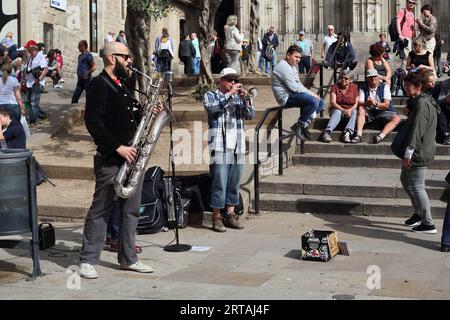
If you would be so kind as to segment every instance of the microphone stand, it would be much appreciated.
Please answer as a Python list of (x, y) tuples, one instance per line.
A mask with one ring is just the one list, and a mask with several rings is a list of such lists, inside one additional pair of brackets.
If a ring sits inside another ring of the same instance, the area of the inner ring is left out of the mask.
[[(170, 252), (182, 252), (189, 251), (192, 247), (186, 244), (180, 244), (179, 241), (178, 215), (176, 201), (176, 181), (175, 164), (173, 150), (174, 150), (173, 143), (173, 126), (171, 120), (170, 124), (170, 156), (172, 172), (172, 176), (173, 196), (172, 194), (175, 211), (175, 224), (176, 244), (172, 245), (168, 245), (164, 247), (164, 250)], [(172, 82), (172, 78), (173, 72), (169, 71), (165, 73), (165, 79), (167, 83), (168, 97), (168, 106), (171, 113), (172, 111), (172, 103), (173, 93)], [(178, 208), (179, 210), (183, 210), (183, 208)], [(182, 206), (181, 202), (179, 206)]]

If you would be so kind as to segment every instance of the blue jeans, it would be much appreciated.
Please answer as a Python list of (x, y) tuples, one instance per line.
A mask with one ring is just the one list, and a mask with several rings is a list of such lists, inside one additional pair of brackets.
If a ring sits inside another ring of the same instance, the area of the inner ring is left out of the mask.
[(276, 52), (274, 52), (272, 60), (268, 60), (265, 58), (264, 57), (265, 70), (262, 71), (268, 73), (266, 74), (271, 74), (271, 70), (272, 72), (275, 66), (277, 61), (277, 57)]
[(299, 73), (304, 74), (306, 69), (306, 73), (308, 73), (311, 68), (311, 56), (302, 56), (301, 60), (299, 64)]
[(234, 153), (234, 150), (230, 150), (225, 153), (213, 151), (211, 159), (210, 172), (212, 179), (211, 202), (210, 204), (212, 208), (224, 209), (226, 205), (237, 206), (239, 202), (240, 179), (242, 174), (245, 155), (243, 154), (238, 155)]
[(260, 55), (258, 63), (258, 68), (259, 66), (260, 71), (264, 72), (264, 68), (265, 62), (266, 61), (264, 57), (263, 52), (261, 52)]
[(119, 201), (115, 201), (113, 204), (112, 210), (108, 221), (107, 228), (107, 232), (111, 237), (111, 242), (114, 243), (119, 243), (120, 229), (120, 210)]
[(400, 178), (403, 188), (410, 198), (414, 209), (414, 214), (419, 215), (422, 219), (422, 223), (429, 226), (433, 225), (431, 210), (429, 199), (427, 193), (425, 189), (425, 182), (427, 170), (427, 167), (413, 167), (409, 170), (402, 168)]
[(347, 119), (347, 125), (345, 129), (345, 131), (349, 131), (352, 135), (353, 134), (355, 126), (357, 115), (357, 109), (353, 110), (351, 117), (349, 118), (343, 116), (343, 112), (340, 110), (333, 108), (330, 113), (331, 118), (330, 119), (327, 126), (326, 130), (332, 132), (338, 125), (343, 119)]
[(33, 88), (27, 88), (27, 90), (25, 96), (25, 103), (27, 103), (30, 105), (29, 116), (29, 121), (30, 123), (34, 123), (39, 120), (47, 118), (47, 115), (40, 107), (41, 88), (39, 84), (33, 84)]
[(192, 58), (192, 66), (193, 74), (199, 74), (200, 72), (200, 59), (199, 57), (196, 57)]
[(303, 125), (307, 123), (312, 121), (312, 117), (314, 113), (318, 113), (322, 111), (324, 106), (324, 100), (322, 99), (319, 100), (313, 96), (306, 93), (299, 93), (298, 92), (290, 94), (285, 106), (290, 107), (299, 107), (301, 111), (301, 115), (297, 122), (298, 123)]
[(18, 104), (1, 104), (0, 107), (1, 108), (7, 109), (12, 115), (12, 118), (15, 120), (20, 122), (20, 109)]
[(449, 197), (446, 210), (443, 224), (442, 235), (441, 243), (445, 245), (450, 246), (450, 197)]
[(78, 103), (80, 97), (84, 89), (85, 91), (92, 79), (92, 77), (87, 78), (89, 79), (78, 78), (78, 79), (75, 91), (73, 94), (72, 99), (72, 104), (77, 103)]

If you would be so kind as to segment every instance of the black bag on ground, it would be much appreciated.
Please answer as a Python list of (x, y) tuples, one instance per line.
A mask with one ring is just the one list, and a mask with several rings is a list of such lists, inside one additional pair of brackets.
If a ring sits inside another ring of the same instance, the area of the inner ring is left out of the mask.
[(139, 219), (137, 229), (137, 234), (151, 234), (158, 233), (165, 226), (166, 220), (164, 206), (164, 187), (163, 180), (164, 172), (158, 165), (147, 170), (144, 178), (143, 185)]
[(170, 229), (176, 228), (176, 223), (178, 220), (178, 228), (186, 228), (188, 221), (190, 199), (183, 198), (178, 187), (175, 191), (174, 191), (172, 176), (163, 178), (164, 192), (164, 209), (166, 213), (167, 221), (166, 226)]
[[(212, 212), (212, 208), (210, 207), (211, 197), (211, 191), (212, 179), (210, 173), (204, 173), (199, 175), (187, 176), (180, 176), (176, 178), (177, 182), (177, 186), (180, 190), (182, 198), (190, 199), (190, 204), (189, 209), (190, 213), (202, 213), (205, 211)], [(235, 211), (237, 215), (242, 215), (244, 211), (243, 202), (241, 194), (239, 192), (239, 205), (235, 207)], [(224, 208), (221, 213), (226, 213)]]
[(55, 245), (55, 231), (53, 226), (49, 223), (41, 223), (38, 228), (39, 240), (39, 247), (42, 251), (43, 250), (47, 249)]

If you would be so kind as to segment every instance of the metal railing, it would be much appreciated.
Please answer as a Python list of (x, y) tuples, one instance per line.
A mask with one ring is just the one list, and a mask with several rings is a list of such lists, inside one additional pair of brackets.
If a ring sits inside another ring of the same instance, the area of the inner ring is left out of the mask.
[[(293, 132), (283, 135), (283, 111), (288, 109), (297, 108), (299, 106), (293, 106), (289, 107), (283, 106), (284, 107), (279, 106), (266, 109), (261, 120), (258, 123), (255, 130), (256, 156), (256, 160), (254, 166), (254, 188), (255, 214), (260, 214), (260, 176), (259, 171), (261, 164), (269, 159), (272, 155), (272, 149), (268, 153), (266, 158), (261, 160), (259, 157), (260, 147), (259, 143), (260, 137), (260, 130), (270, 113), (277, 112), (278, 120), (278, 174), (283, 176), (283, 140), (294, 136)], [(309, 81), (314, 67), (320, 67), (319, 75), (320, 85), (318, 89), (319, 95), (324, 100), (324, 89), (333, 86), (331, 85), (324, 85), (324, 77), (323, 68), (329, 65), (325, 63), (315, 63), (311, 68), (306, 77), (305, 82)], [(300, 148), (301, 155), (305, 153), (305, 142), (301, 139)], [(320, 116), (323, 117), (323, 110)], [(336, 74), (336, 70), (334, 67), (334, 71)]]

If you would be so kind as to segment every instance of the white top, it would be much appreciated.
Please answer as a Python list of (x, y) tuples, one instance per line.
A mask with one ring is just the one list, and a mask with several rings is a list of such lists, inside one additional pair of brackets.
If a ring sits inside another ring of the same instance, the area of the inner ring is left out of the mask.
[(112, 36), (113, 35), (110, 35), (109, 33), (105, 35), (104, 42), (105, 45), (110, 42), (113, 42), (114, 40)]
[(30, 57), (26, 67), (27, 75), (27, 88), (32, 88), (34, 83), (36, 79), (35, 78), (31, 72), (29, 73), (27, 72), (39, 66), (42, 70), (43, 69), (47, 67), (47, 63), (45, 57), (42, 52), (38, 52), (36, 56), (34, 57)]
[[(370, 88), (369, 89), (369, 97), (376, 103), (382, 103), (385, 101), (379, 101), (378, 97), (377, 96), (377, 88), (374, 89)], [(391, 90), (390, 92), (389, 86), (385, 85), (384, 88), (384, 99), (387, 100), (392, 101)], [(361, 90), (359, 90), (359, 102), (364, 103), (365, 101), (365, 96), (363, 91)]]
[(3, 83), (3, 79), (0, 78), (0, 105), (5, 104), (12, 104), (17, 105), (18, 103), (14, 94), (14, 88), (15, 88), (19, 87), (19, 83), (17, 79), (11, 76), (8, 76), (6, 83)]
[(336, 34), (332, 34), (334, 35), (330, 37), (328, 34), (324, 37), (324, 39), (323, 43), (326, 45), (324, 54), (326, 55), (328, 51), (328, 50), (333, 43), (337, 41), (337, 36)]
[(160, 42), (160, 50), (167, 49), (170, 53), (172, 57), (174, 57), (174, 53), (172, 49), (172, 43), (170, 39), (169, 39), (165, 42)]

